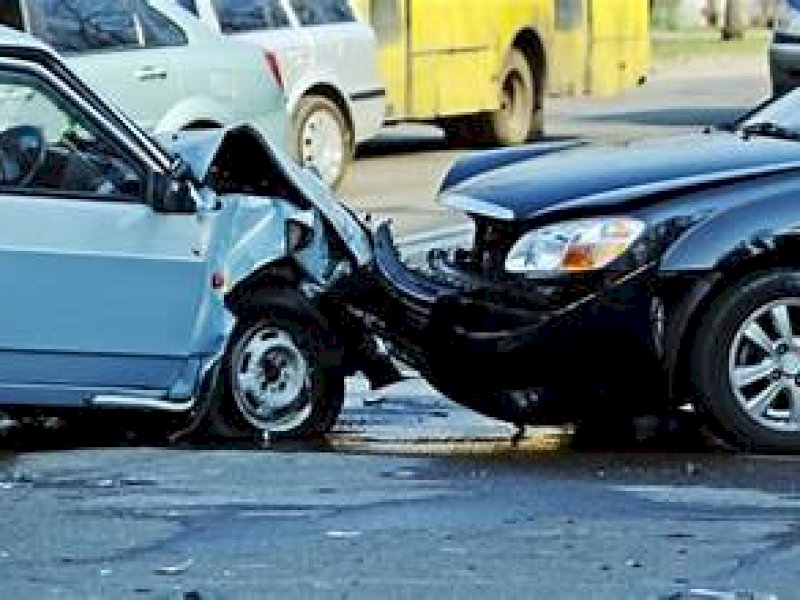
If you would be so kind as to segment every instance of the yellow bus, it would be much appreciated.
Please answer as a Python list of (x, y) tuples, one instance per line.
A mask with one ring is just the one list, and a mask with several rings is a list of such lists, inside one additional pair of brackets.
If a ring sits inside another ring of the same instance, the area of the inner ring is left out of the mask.
[(538, 138), (543, 132), (544, 98), (548, 93), (609, 95), (645, 81), (650, 57), (649, 0), (353, 0), (356, 11), (373, 26), (379, 43), (381, 68), (387, 88), (389, 122), (418, 121), (441, 125), (453, 142), (489, 142), (507, 145)]

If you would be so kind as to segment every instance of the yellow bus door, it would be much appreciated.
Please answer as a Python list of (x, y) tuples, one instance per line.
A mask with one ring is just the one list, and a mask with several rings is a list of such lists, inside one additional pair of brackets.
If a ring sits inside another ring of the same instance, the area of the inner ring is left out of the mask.
[(416, 118), (431, 118), (448, 115), (470, 114), (496, 108), (499, 102), (495, 78), (497, 69), (495, 47), (500, 24), (492, 17), (497, 13), (483, 0), (410, 0), (411, 50), (411, 75), (412, 79), (411, 110)]
[(554, 11), (554, 32), (549, 53), (548, 90), (551, 94), (570, 96), (582, 95), (588, 91), (586, 77), (589, 48), (588, 13), (588, 0), (555, 0)]
[(408, 23), (408, 0), (356, 0), (354, 3), (368, 23), (372, 26), (378, 42), (380, 68), (387, 90), (387, 120), (402, 120), (409, 115), (410, 78)]

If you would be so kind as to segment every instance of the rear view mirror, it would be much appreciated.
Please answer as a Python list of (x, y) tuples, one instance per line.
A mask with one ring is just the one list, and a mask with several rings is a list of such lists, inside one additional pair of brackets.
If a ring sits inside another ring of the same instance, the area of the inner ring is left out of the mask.
[(185, 179), (175, 179), (167, 175), (157, 174), (153, 188), (152, 208), (157, 212), (168, 214), (194, 214), (197, 209), (193, 196), (190, 182)]

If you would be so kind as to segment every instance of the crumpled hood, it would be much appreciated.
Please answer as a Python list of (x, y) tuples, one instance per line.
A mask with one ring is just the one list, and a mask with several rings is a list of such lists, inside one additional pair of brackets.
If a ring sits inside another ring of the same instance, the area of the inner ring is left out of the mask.
[[(452, 207), (505, 220), (531, 219), (549, 212), (576, 208), (606, 206), (618, 208), (643, 196), (700, 185), (719, 185), (734, 179), (753, 177), (800, 167), (800, 143), (763, 137), (742, 138), (738, 133), (715, 132), (605, 146), (590, 146), (562, 145), (557, 148), (548, 147), (539, 155), (508, 164), (498, 160), (501, 166), (458, 181), (449, 176), (441, 193), (442, 202)], [(469, 160), (479, 161), (479, 156), (455, 165), (454, 170), (469, 172)]]
[(373, 256), (368, 236), (356, 218), (341, 204), (332, 191), (311, 172), (301, 167), (290, 157), (254, 130), (245, 126), (237, 126), (220, 129), (181, 132), (157, 136), (159, 143), (172, 153), (179, 156), (189, 165), (195, 178), (199, 181), (205, 181), (216, 156), (231, 135), (244, 130), (256, 137), (266, 150), (272, 162), (272, 167), (282, 171), (308, 201), (312, 203), (329, 222), (340, 236), (355, 258), (357, 263), (362, 266), (368, 264)]
[(206, 177), (211, 166), (228, 133), (227, 129), (219, 129), (196, 130), (157, 134), (154, 136), (160, 145), (171, 154), (178, 156), (190, 167), (193, 174), (198, 181), (203, 181)]

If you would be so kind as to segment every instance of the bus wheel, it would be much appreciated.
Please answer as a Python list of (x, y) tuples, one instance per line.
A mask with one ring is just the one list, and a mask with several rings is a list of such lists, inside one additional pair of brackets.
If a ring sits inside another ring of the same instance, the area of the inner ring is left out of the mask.
[(500, 108), (489, 116), (489, 129), (494, 142), (500, 145), (514, 145), (523, 143), (534, 137), (540, 136), (542, 127), (538, 85), (528, 61), (523, 52), (517, 48), (512, 48), (507, 57), (500, 80)]

